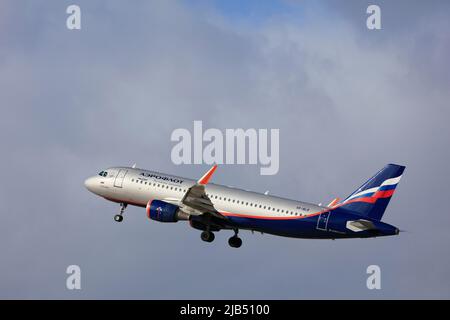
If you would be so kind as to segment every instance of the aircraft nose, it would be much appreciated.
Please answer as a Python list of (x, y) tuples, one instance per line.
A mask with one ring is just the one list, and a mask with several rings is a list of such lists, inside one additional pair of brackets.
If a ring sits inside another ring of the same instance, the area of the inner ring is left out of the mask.
[(95, 177), (91, 177), (87, 179), (86, 179), (84, 183), (86, 188), (90, 191), (93, 192), (94, 188), (96, 184), (96, 179)]

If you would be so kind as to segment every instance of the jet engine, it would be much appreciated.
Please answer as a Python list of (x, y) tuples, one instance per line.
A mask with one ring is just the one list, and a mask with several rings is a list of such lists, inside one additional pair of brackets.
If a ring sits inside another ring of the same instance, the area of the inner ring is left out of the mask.
[(147, 215), (150, 219), (155, 220), (161, 222), (176, 222), (180, 220), (188, 220), (190, 215), (180, 210), (180, 208), (176, 205), (171, 204), (160, 200), (150, 200), (147, 205), (146, 209)]

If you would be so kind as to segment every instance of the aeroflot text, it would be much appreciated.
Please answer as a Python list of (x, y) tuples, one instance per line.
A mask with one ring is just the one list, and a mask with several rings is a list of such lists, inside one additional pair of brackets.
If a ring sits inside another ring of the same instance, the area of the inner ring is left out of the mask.
[[(226, 129), (224, 134), (219, 129), (209, 128), (203, 132), (203, 126), (202, 121), (194, 121), (193, 137), (188, 129), (180, 128), (173, 130), (171, 137), (171, 141), (178, 143), (173, 146), (171, 153), (171, 160), (175, 165), (184, 164), (258, 164), (261, 166), (260, 171), (260, 175), (274, 175), (278, 173), (279, 167), (279, 129), (270, 129), (270, 142), (268, 139), (268, 129)], [(204, 147), (204, 142), (207, 143)]]

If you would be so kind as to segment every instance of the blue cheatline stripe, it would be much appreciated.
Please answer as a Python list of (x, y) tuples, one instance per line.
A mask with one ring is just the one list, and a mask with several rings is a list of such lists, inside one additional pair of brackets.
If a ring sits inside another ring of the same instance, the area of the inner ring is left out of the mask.
[(393, 184), (395, 185), (388, 185), (382, 186), (378, 189), (381, 191), (391, 190), (396, 188), (397, 184)]

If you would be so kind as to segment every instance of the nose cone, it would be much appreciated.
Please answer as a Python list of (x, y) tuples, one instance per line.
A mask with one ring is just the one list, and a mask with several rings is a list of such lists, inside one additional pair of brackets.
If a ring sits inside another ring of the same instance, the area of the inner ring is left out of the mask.
[(96, 181), (97, 179), (95, 177), (91, 177), (87, 179), (86, 179), (84, 183), (86, 188), (90, 191), (95, 193)]

